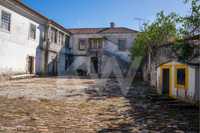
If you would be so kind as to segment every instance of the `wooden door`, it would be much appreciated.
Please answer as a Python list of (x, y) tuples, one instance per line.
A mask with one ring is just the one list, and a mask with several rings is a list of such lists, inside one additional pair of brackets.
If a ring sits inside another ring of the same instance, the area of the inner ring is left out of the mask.
[(166, 68), (162, 70), (162, 93), (168, 95), (169, 95), (170, 87), (170, 69)]
[(29, 74), (33, 74), (34, 72), (34, 57), (30, 56), (28, 56), (28, 72)]

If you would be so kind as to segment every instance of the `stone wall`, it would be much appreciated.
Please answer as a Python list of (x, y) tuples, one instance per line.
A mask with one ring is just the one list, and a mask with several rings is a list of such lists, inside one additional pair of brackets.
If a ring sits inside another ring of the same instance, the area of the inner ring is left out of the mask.
[(153, 53), (151, 55), (147, 55), (144, 60), (142, 67), (143, 71), (143, 77), (144, 81), (149, 82), (150, 85), (156, 87), (157, 83), (157, 66), (161, 64), (171, 60), (176, 59), (176, 55), (173, 52), (171, 48), (171, 45), (165, 45), (159, 48)]

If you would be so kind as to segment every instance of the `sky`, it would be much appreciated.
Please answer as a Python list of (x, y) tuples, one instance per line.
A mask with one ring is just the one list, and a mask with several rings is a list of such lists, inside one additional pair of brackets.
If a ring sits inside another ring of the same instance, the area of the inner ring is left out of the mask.
[[(64, 26), (67, 28), (85, 28), (104, 27), (108, 27), (110, 24), (110, 22), (114, 22), (116, 26), (121, 27), (126, 27), (138, 30), (141, 25), (144, 21), (148, 22), (152, 22), (155, 18), (156, 13), (162, 10), (166, 13), (175, 12), (180, 15), (187, 15), (190, 11), (190, 6), (183, 3), (183, 0), (22, 0), (23, 4), (24, 3), (33, 9)], [(138, 18), (141, 20), (139, 22)]]

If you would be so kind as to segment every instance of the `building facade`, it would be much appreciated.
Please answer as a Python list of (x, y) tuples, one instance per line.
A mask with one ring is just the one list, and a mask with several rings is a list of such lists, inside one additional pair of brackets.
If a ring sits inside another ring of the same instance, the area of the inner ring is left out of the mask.
[(157, 50), (150, 54), (144, 59), (142, 66), (143, 80), (147, 82), (152, 86), (156, 88), (158, 93), (166, 95), (171, 97), (193, 102), (200, 101), (200, 87), (199, 83), (200, 75), (200, 51), (199, 46), (200, 44), (199, 39), (199, 35), (183, 40), (185, 44), (181, 44), (189, 47), (186, 48), (191, 50), (188, 54), (188, 57), (180, 58), (181, 57), (180, 50), (182, 49), (174, 49), (175, 44), (171, 43), (163, 45), (162, 45), (156, 49)]
[(183, 100), (192, 101), (199, 101), (199, 87), (200, 87), (199, 83), (200, 75), (199, 71), (199, 67), (200, 66), (196, 65), (187, 64), (175, 61), (170, 61), (163, 64), (160, 64), (157, 68), (157, 85), (158, 91), (160, 94), (164, 94), (170, 96), (174, 98), (178, 98)]
[(72, 65), (68, 67), (70, 72), (72, 71), (88, 75), (96, 74), (100, 75), (104, 72), (106, 71), (105, 66), (112, 68), (113, 64), (108, 62), (109, 57), (114, 57), (120, 66), (121, 64), (124, 70), (131, 61), (130, 56), (130, 51), (129, 51), (132, 46), (137, 35), (137, 31), (130, 29), (122, 27), (115, 27), (113, 22), (112, 24), (111, 22), (111, 27), (105, 28), (88, 28), (66, 29), (71, 32), (70, 43), (70, 45), (73, 57), (73, 61)]
[(66, 67), (65, 67), (67, 59), (67, 52), (69, 44), (70, 33), (69, 32), (65, 30), (65, 28), (52, 21), (49, 21), (47, 26), (46, 39), (46, 40), (42, 48), (43, 54), (41, 55), (44, 55), (44, 62), (45, 74), (50, 75), (65, 75)]
[(58, 75), (58, 76), (77, 73), (82, 75), (95, 74), (101, 75), (104, 71), (105, 65), (109, 68), (113, 68), (113, 64), (108, 61), (109, 57), (114, 57), (124, 72), (131, 60), (129, 51), (137, 35), (137, 31), (122, 27), (115, 27), (114, 23), (111, 23), (111, 26), (106, 28), (87, 28), (67, 29), (54, 21), (49, 19), (25, 5), (19, 0), (0, 0), (0, 71), (0, 75), (32, 74), (43, 75)]
[(12, 75), (21, 74), (36, 74), (43, 75), (41, 74), (57, 75), (57, 73), (64, 73), (65, 59), (65, 51), (66, 51), (65, 47), (69, 41), (69, 34), (64, 27), (42, 15), (39, 13), (28, 7), (18, 0), (0, 0), (0, 61), (1, 59), (0, 66), (0, 75), (8, 76)]
[(23, 5), (16, 1), (6, 0), (0, 0), (0, 73), (4, 75), (21, 74), (29, 73), (31, 74), (39, 72), (41, 70), (40, 65), (36, 56), (36, 54), (40, 45), (42, 45), (43, 41), (43, 37), (45, 33), (45, 26), (47, 22), (46, 18), (30, 10)]

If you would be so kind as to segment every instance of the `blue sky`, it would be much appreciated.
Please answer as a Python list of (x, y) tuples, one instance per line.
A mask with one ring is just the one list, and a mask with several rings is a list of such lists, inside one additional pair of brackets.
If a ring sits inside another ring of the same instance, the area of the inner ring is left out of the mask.
[(179, 15), (183, 15), (188, 14), (190, 9), (189, 5), (185, 5), (182, 0), (22, 0), (24, 3), (39, 12), (62, 25), (68, 28), (87, 27), (107, 27), (111, 21), (115, 22), (117, 26), (122, 26), (131, 28), (138, 29), (140, 23), (134, 18), (141, 18), (147, 21), (152, 21), (155, 17), (156, 13), (163, 10), (167, 13), (174, 12), (178, 13)]

